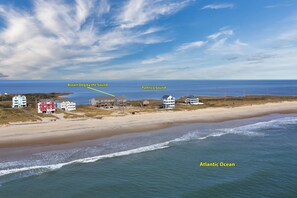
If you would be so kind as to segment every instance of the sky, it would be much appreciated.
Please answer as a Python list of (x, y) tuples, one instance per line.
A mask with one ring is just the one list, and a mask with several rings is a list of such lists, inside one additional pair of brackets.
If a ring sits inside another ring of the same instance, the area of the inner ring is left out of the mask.
[(0, 0), (0, 79), (95, 79), (189, 79), (193, 80), (216, 79), (297, 79), (297, 0), (125, 0)]

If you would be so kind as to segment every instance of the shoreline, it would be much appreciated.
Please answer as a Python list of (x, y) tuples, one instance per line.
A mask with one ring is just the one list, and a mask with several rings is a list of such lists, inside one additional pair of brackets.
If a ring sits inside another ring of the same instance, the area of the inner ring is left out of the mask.
[(256, 117), (277, 113), (282, 114), (286, 114), (297, 113), (297, 101), (289, 102), (269, 103), (258, 105), (244, 106), (229, 108), (223, 107), (199, 109), (200, 110), (182, 111), (169, 111), (163, 112), (145, 113), (134, 115), (129, 115), (118, 117), (105, 117), (102, 119), (94, 119), (90, 118), (83, 120), (58, 120), (54, 122), (27, 124), (0, 126), (0, 148), (4, 148), (37, 145), (53, 145), (57, 144), (70, 143), (107, 137), (123, 134), (137, 132), (142, 132), (170, 127), (176, 125), (184, 123), (208, 123)]

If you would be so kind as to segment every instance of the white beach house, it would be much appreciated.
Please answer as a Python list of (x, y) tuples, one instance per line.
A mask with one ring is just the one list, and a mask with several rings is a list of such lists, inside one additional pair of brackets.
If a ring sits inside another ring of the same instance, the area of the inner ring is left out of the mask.
[(162, 108), (168, 109), (172, 109), (175, 108), (175, 97), (174, 97), (170, 95), (164, 95), (162, 98)]
[(22, 95), (24, 96), (19, 95), (18, 96), (14, 96), (12, 99), (12, 108), (22, 108), (27, 106), (27, 101), (26, 96)]
[(63, 110), (68, 111), (72, 111), (76, 110), (76, 103), (68, 101), (65, 101), (57, 103), (57, 108)]
[(200, 102), (199, 103), (199, 98), (196, 97), (192, 95), (191, 95), (187, 97), (186, 96), (185, 103), (188, 104), (193, 105), (204, 104)]

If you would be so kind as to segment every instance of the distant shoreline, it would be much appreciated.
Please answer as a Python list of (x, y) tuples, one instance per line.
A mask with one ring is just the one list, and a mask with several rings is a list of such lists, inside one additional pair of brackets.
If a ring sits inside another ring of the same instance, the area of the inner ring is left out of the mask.
[(59, 119), (54, 122), (36, 123), (33, 124), (27, 123), (12, 125), (0, 126), (0, 147), (17, 147), (22, 146), (37, 145), (41, 144), (46, 145), (68, 143), (94, 139), (135, 132), (142, 132), (169, 127), (175, 124), (184, 123), (192, 123), (197, 122), (201, 123), (212, 122), (220, 122), (224, 121), (262, 116), (275, 113), (286, 114), (297, 113), (297, 101), (283, 101), (285, 102), (271, 103), (234, 107), (225, 107), (207, 108), (195, 110), (183, 111), (164, 111), (148, 113), (146, 112), (141, 114), (120, 116), (116, 117), (112, 116), (101, 119), (88, 118), (84, 119)]

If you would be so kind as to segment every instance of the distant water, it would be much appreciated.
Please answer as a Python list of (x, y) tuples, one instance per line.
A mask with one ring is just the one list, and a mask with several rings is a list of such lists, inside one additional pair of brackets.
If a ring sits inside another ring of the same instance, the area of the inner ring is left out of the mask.
[[(208, 124), (189, 124), (156, 131), (148, 133), (137, 133), (90, 141), (71, 146), (71, 144), (66, 145), (11, 149), (0, 149), (0, 153), (10, 153), (10, 155), (2, 158), (0, 164), (0, 197), (40, 197), (44, 198), (51, 197), (139, 197), (297, 197), (297, 170), (297, 115), (272, 115), (264, 117)], [(237, 167), (199, 167), (200, 162), (231, 162), (236, 163)], [(23, 151), (28, 156), (18, 157)]]
[[(72, 92), (73, 94), (67, 97), (80, 104), (87, 104), (92, 97), (104, 96), (102, 94), (82, 87), (78, 88), (68, 87), (66, 83), (106, 83), (110, 85), (107, 87), (97, 87), (101, 90), (119, 96), (123, 96), (129, 99), (160, 99), (163, 95), (170, 94), (178, 98), (179, 97), (187, 95), (212, 96), (227, 96), (225, 95), (233, 96), (256, 95), (297, 95), (297, 80), (216, 80), (124, 80), (117, 80), (77, 81), (73, 80), (69, 81), (64, 80), (62, 81), (32, 81), (28, 80), (14, 81), (6, 81), (2, 80), (0, 83), (0, 93), (11, 93), (15, 94), (20, 93), (32, 93), (67, 92)], [(168, 88), (164, 91), (145, 91), (141, 89), (141, 86), (165, 86)]]

